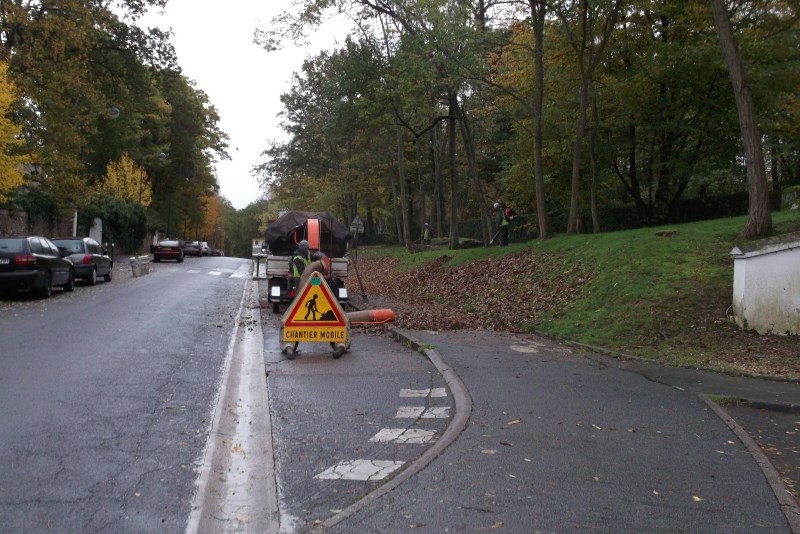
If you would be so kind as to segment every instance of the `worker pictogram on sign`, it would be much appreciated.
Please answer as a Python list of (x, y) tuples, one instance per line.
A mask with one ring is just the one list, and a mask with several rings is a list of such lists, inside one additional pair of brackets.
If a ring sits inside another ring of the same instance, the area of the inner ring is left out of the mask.
[(315, 273), (310, 278), (299, 297), (295, 299), (287, 312), (287, 317), (283, 325), (289, 327), (300, 326), (345, 326), (345, 321), (338, 305), (331, 294), (329, 288), (322, 278)]

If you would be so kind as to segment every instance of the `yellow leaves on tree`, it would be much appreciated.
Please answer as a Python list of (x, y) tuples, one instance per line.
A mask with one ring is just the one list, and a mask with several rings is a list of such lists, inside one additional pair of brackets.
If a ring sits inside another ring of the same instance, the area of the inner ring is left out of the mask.
[(152, 189), (150, 181), (145, 170), (138, 166), (125, 152), (119, 161), (108, 164), (106, 168), (106, 174), (102, 182), (97, 189), (102, 193), (127, 202), (139, 204), (145, 207), (149, 206), (152, 200)]
[(5, 201), (7, 193), (24, 183), (24, 165), (31, 160), (27, 155), (21, 155), (14, 152), (22, 145), (19, 126), (9, 119), (9, 112), (16, 97), (16, 89), (7, 76), (9, 66), (4, 62), (0, 62), (0, 202)]

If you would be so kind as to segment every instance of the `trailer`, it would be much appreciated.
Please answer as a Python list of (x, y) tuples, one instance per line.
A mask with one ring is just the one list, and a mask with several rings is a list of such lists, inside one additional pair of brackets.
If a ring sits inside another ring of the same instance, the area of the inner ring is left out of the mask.
[(304, 240), (308, 241), (313, 260), (321, 260), (325, 268), (324, 275), (326, 282), (341, 305), (347, 304), (348, 296), (345, 281), (348, 275), (349, 265), (348, 255), (353, 237), (349, 227), (339, 221), (329, 212), (288, 211), (268, 225), (265, 235), (266, 275), (268, 282), (268, 298), (274, 313), (279, 313), (281, 305), (290, 305), (296, 297), (298, 280), (292, 274), (291, 261), (300, 241)]

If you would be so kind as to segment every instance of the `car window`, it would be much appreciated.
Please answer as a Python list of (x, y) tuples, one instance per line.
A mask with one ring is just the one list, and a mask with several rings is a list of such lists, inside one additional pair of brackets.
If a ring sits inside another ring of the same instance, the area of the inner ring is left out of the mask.
[(42, 238), (42, 241), (45, 251), (49, 251), (49, 253), (56, 256), (61, 256), (57, 246), (53, 242), (46, 238)]
[(167, 247), (174, 247), (178, 245), (179, 244), (175, 241), (163, 241), (159, 243), (160, 246)]
[(81, 240), (59, 240), (54, 242), (56, 246), (70, 253), (75, 254), (83, 253), (83, 248)]
[(29, 238), (29, 242), (32, 252), (36, 254), (45, 254), (45, 251), (41, 241), (38, 237)]
[(22, 239), (13, 239), (8, 238), (4, 239), (0, 239), (0, 252), (11, 253), (24, 253), (27, 251), (25, 245), (25, 241)]

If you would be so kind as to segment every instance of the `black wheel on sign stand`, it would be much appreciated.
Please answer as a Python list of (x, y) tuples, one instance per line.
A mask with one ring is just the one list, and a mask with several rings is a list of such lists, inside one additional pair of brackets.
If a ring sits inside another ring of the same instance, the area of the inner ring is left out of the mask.
[(332, 355), (334, 359), (338, 359), (346, 352), (347, 348), (345, 345), (338, 345), (334, 343), (330, 343), (331, 347), (333, 348), (333, 352)]
[(283, 350), (284, 354), (286, 355), (288, 360), (293, 360), (296, 358), (297, 354), (297, 350), (299, 343), (294, 343), (293, 345), (285, 347)]

